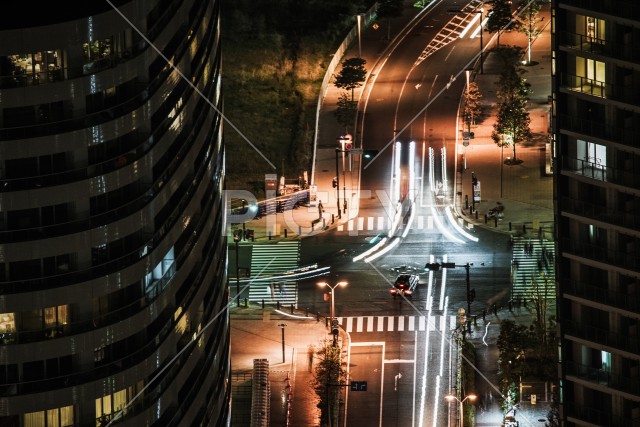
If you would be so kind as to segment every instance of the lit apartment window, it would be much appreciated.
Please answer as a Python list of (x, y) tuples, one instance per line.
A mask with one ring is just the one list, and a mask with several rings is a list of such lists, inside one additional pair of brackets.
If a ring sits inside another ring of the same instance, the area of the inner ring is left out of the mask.
[(24, 414), (24, 427), (57, 427), (74, 426), (74, 415), (73, 406), (67, 406), (65, 407), (57, 408)]
[(0, 316), (0, 334), (9, 333), (15, 332), (15, 313), (2, 313)]
[(103, 426), (105, 421), (108, 421), (126, 406), (127, 402), (131, 401), (142, 388), (144, 383), (141, 381), (135, 385), (106, 396), (96, 399), (96, 426), (99, 427)]

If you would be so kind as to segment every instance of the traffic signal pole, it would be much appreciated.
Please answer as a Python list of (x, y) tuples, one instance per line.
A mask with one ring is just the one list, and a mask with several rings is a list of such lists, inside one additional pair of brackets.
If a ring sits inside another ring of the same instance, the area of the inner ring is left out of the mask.
[(338, 218), (341, 219), (341, 212), (342, 210), (340, 204), (340, 199), (339, 192), (340, 194), (339, 167), (339, 155), (338, 153), (342, 151), (338, 148), (336, 148), (335, 151), (335, 156), (336, 178), (336, 188), (337, 202)]
[(441, 263), (427, 263), (424, 268), (432, 271), (436, 271), (441, 268), (452, 268), (461, 267), (465, 268), (466, 272), (466, 288), (467, 310), (466, 314), (470, 319), (471, 311), (471, 303), (475, 296), (475, 290), (473, 293), (470, 287), (470, 268), (473, 264), (468, 262), (463, 265), (457, 265), (452, 262), (445, 262)]
[(467, 301), (467, 305), (468, 307), (467, 312), (469, 317), (471, 314), (471, 300), (470, 279), (470, 264), (467, 262), (464, 266), (464, 267), (466, 271), (466, 283)]

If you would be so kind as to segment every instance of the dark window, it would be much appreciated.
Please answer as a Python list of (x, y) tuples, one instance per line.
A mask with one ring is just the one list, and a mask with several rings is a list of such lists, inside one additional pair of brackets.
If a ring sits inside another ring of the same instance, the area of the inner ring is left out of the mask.
[(19, 210), (11, 211), (7, 212), (7, 220), (9, 228), (13, 230), (31, 228), (38, 227), (40, 224), (40, 220), (39, 209), (33, 208), (34, 209)]
[(14, 159), (5, 161), (6, 173), (6, 178), (9, 179), (21, 178), (37, 176), (38, 174), (38, 163), (36, 157), (29, 157), (31, 158)]
[(30, 279), (37, 278), (41, 275), (40, 259), (33, 260), (12, 262), (9, 264), (10, 274), (10, 280), (26, 280)]
[(26, 126), (35, 124), (34, 106), (25, 106), (23, 107), (4, 108), (3, 113), (3, 126), (8, 128)]
[(43, 361), (35, 361), (31, 362), (27, 362), (23, 364), (23, 381), (27, 382), (30, 381), (36, 381), (44, 379), (44, 365)]

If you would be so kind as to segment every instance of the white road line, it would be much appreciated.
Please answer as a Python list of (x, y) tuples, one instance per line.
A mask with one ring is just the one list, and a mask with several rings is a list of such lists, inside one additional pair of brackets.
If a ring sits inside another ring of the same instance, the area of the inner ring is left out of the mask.
[(352, 332), (353, 328), (352, 327), (353, 319), (352, 317), (348, 317), (347, 320), (346, 328), (345, 328), (347, 332)]
[(378, 231), (383, 230), (384, 230), (384, 217), (377, 217), (377, 227)]
[(404, 331), (404, 322), (405, 318), (406, 317), (402, 316), (398, 318), (398, 326), (397, 330), (400, 331)]
[(420, 316), (419, 319), (419, 331), (425, 331), (425, 316)]
[(364, 230), (364, 218), (362, 217), (358, 217), (357, 220), (357, 227), (358, 231), (360, 231)]
[(377, 320), (377, 331), (380, 332), (384, 331), (384, 317), (378, 317)]
[(364, 318), (362, 317), (357, 317), (357, 328), (356, 332), (362, 332), (363, 330), (363, 326)]
[(423, 229), (424, 227), (424, 217), (422, 216), (418, 216), (418, 229)]
[(367, 319), (367, 332), (373, 332), (373, 316), (368, 316)]
[(348, 223), (347, 230), (349, 231), (353, 231), (354, 229), (354, 227), (353, 220), (349, 220)]
[(367, 229), (369, 230), (373, 230), (374, 228), (374, 217), (368, 217), (367, 220)]
[(394, 317), (392, 316), (387, 316), (388, 322), (388, 330), (389, 332), (393, 332), (394, 330)]
[(409, 317), (409, 321), (408, 330), (410, 331), (414, 331), (415, 329), (415, 316), (411, 316)]

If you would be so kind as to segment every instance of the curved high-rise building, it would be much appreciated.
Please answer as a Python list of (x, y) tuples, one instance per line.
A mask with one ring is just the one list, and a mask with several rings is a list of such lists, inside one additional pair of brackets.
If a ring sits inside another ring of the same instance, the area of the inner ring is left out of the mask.
[(221, 114), (219, 0), (113, 0), (74, 2), (19, 2), (12, 6), (20, 11), (2, 14), (0, 30), (0, 426), (222, 426), (228, 425), (230, 400), (225, 234), (222, 196), (224, 173)]

